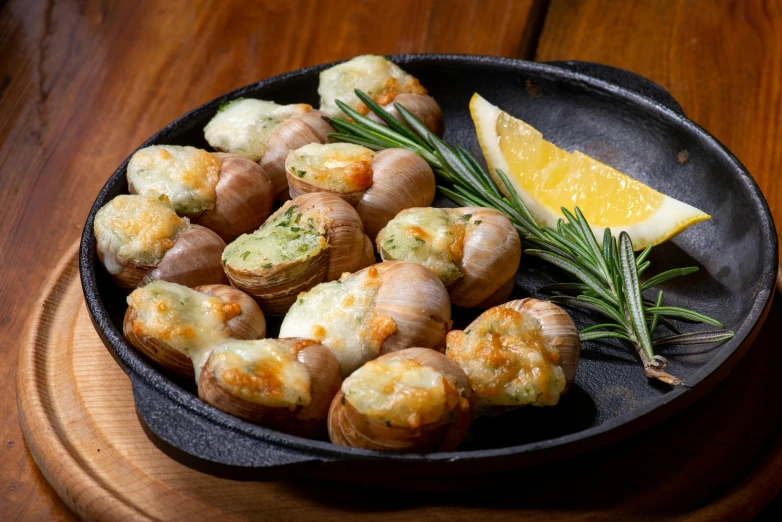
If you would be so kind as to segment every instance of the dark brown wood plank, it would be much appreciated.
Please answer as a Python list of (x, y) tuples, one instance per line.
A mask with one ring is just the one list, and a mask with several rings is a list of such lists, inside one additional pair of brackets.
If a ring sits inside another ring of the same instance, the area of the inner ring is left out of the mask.
[(110, 173), (143, 140), (179, 115), (227, 91), (262, 78), (309, 65), (349, 58), (362, 53), (438, 52), (516, 55), (532, 0), (420, 0), (368, 1), (336, 0), (254, 1), (232, 0), (164, 1), (103, 1), (11, 0), (0, 3), (0, 260), (2, 271), (0, 282), (0, 382), (5, 383), (0, 406), (0, 520), (72, 519), (63, 504), (50, 492), (28, 455), (18, 426), (13, 388), (18, 338), (44, 278), (78, 236), (91, 203)]

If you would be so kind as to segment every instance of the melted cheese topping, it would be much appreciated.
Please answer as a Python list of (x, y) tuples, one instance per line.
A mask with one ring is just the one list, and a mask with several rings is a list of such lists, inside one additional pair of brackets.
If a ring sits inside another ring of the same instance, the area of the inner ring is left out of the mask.
[(347, 376), (366, 362), (377, 357), (386, 338), (396, 331), (396, 325), (391, 317), (375, 314), (374, 303), (378, 290), (382, 283), (376, 269), (371, 267), (353, 274), (345, 274), (337, 281), (319, 284), (306, 293), (302, 293), (286, 315), (281, 326), (280, 337), (300, 337), (318, 340), (333, 352), (339, 362), (343, 376)]
[(435, 208), (413, 208), (401, 212), (387, 224), (377, 237), (378, 250), (383, 260), (401, 260), (414, 262), (424, 266), (435, 274), (446, 286), (463, 277), (460, 266), (463, 253), (464, 240), (466, 227), (470, 222), (471, 215), (457, 216), (447, 209)]
[(233, 394), (252, 402), (272, 407), (285, 407), (308, 406), (311, 401), (311, 389), (310, 376), (306, 366), (297, 359), (297, 354), (288, 345), (272, 339), (243, 341), (233, 340), (225, 342), (214, 349), (210, 361), (210, 367), (218, 381)]
[(286, 168), (290, 173), (315, 185), (332, 191), (346, 193), (364, 190), (372, 185), (372, 170), (371, 163), (374, 157), (374, 152), (367, 148), (357, 145), (346, 143), (322, 144), (312, 143), (290, 152), (286, 161)]
[(227, 152), (247, 157), (257, 162), (263, 157), (267, 143), (271, 134), (283, 121), (311, 110), (311, 106), (304, 104), (280, 105), (272, 102), (254, 99), (240, 99), (222, 104), (216, 114), (204, 129), (205, 139), (216, 150)]
[(367, 114), (369, 109), (354, 93), (355, 88), (361, 90), (380, 105), (388, 105), (399, 93), (426, 94), (426, 90), (419, 81), (383, 56), (363, 55), (325, 70), (321, 72), (318, 90), (320, 97), (320, 110), (330, 116), (345, 116), (334, 101), (338, 99), (362, 114)]
[(495, 307), (485, 312), (465, 332), (455, 331), (449, 333), (447, 339), (447, 355), (464, 369), (479, 400), (486, 404), (509, 406), (530, 404), (538, 406), (556, 405), (566, 383), (563, 371), (559, 364), (559, 350), (547, 344), (542, 334), (540, 323), (534, 318), (511, 309)]
[(438, 421), (457, 406), (460, 395), (454, 384), (436, 370), (412, 360), (401, 358), (384, 358), (380, 360), (368, 362), (344, 381), (342, 387), (345, 398), (357, 410), (367, 416), (385, 423), (387, 426), (415, 428)]
[(110, 273), (115, 274), (122, 272), (124, 266), (131, 262), (137, 265), (156, 266), (161, 260), (166, 251), (173, 246), (178, 236), (189, 228), (189, 220), (178, 216), (165, 201), (136, 195), (120, 195), (109, 202), (96, 213), (94, 223), (94, 231), (97, 242), (97, 248), (101, 253), (104, 265)]
[(127, 304), (137, 312), (131, 326), (136, 335), (154, 338), (193, 360), (196, 376), (200, 375), (200, 370), (213, 346), (227, 339), (226, 322), (234, 314), (235, 303), (225, 303), (220, 299), (177, 284), (156, 280), (141, 288), (135, 290), (127, 297)]
[(328, 247), (323, 216), (315, 208), (303, 213), (298, 211), (299, 207), (288, 202), (280, 209), (257, 230), (250, 234), (243, 234), (226, 247), (222, 256), (223, 264), (229, 264), (233, 267), (245, 270), (267, 269), (278, 263), (289, 263), (303, 260), (314, 256)]
[(138, 194), (155, 198), (166, 196), (176, 211), (180, 213), (194, 213), (213, 208), (216, 201), (216, 188), (221, 168), (221, 161), (211, 153), (194, 147), (165, 145), (147, 147), (136, 152), (132, 157), (127, 168), (128, 182)]

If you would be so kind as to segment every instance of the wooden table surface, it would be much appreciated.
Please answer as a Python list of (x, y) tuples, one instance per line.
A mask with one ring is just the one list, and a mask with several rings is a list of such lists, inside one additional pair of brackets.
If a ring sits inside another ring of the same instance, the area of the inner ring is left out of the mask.
[[(738, 156), (759, 183), (776, 218), (782, 215), (782, 0), (657, 0), (387, 0), (151, 1), (8, 0), (0, 3), (0, 349), (0, 443), (0, 520), (70, 520), (74, 518), (43, 480), (26, 449), (17, 418), (14, 382), (17, 346), (24, 324), (47, 273), (77, 238), (95, 195), (116, 166), (154, 131), (194, 107), (236, 87), (289, 70), (366, 53), (386, 54), (428, 52), (487, 54), (542, 61), (568, 59), (593, 61), (625, 68), (658, 82), (678, 100), (688, 116), (711, 132)], [(713, 483), (692, 485), (694, 494), (713, 486), (709, 499), (721, 509), (702, 505), (698, 516), (707, 519), (717, 513), (741, 520), (758, 514), (782, 486), (782, 462), (765, 459), (782, 443), (780, 416), (782, 394), (756, 395), (777, 378), (762, 349), (779, 344), (772, 330), (782, 317), (782, 302), (775, 303), (754, 347), (725, 383), (712, 394), (672, 420), (689, 430), (678, 439), (665, 431), (663, 444), (656, 440), (652, 462), (663, 459), (674, 472), (677, 465), (715, 466)], [(742, 469), (727, 461), (705, 462), (692, 454), (718, 440), (744, 438), (754, 466)], [(740, 414), (760, 399), (768, 402), (770, 414), (760, 419)], [(733, 417), (717, 426), (710, 424), (723, 406)], [(765, 486), (748, 494), (750, 479)], [(611, 491), (594, 503), (611, 503)]]

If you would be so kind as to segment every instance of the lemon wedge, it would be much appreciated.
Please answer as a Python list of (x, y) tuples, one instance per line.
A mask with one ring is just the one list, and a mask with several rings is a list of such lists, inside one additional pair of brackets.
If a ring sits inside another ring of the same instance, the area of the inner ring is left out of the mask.
[(540, 132), (521, 120), (513, 117), (488, 102), (476, 93), (470, 101), (470, 110), (479, 142), (492, 177), (506, 196), (511, 196), (496, 173), (497, 168), (505, 172), (517, 193), (539, 224), (556, 227), (557, 220), (563, 217), (561, 206), (573, 212), (574, 207), (579, 207), (600, 241), (607, 226), (616, 237), (622, 231), (626, 231), (632, 239), (634, 248), (638, 250), (664, 242), (694, 224), (710, 218), (707, 214), (687, 204), (665, 195), (579, 151), (569, 153), (545, 140)]

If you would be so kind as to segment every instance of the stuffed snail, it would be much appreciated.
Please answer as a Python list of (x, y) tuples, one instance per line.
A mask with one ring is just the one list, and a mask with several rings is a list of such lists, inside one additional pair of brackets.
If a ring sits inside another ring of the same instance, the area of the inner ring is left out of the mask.
[(321, 284), (300, 295), (283, 320), (280, 331), (280, 337), (302, 337), (318, 340), (335, 354), (345, 378), (366, 362), (381, 355), (414, 346), (442, 350), (445, 336), (450, 327), (450, 303), (447, 292), (440, 281), (429, 271), (417, 264), (402, 262), (387, 262), (371, 266), (352, 274), (343, 274), (339, 280)]
[[(425, 124), (430, 131), (439, 136), (443, 135), (444, 127), (442, 110), (434, 99), (428, 95), (426, 90), (417, 79), (383, 56), (363, 55), (324, 70), (320, 74), (318, 93), (320, 97), (320, 111), (331, 117), (345, 117), (335, 102), (339, 100), (363, 115), (369, 114), (369, 108), (355, 95), (355, 90), (361, 90), (398, 120), (403, 121), (394, 104), (400, 104)], [(381, 123), (383, 122), (373, 114), (369, 117)]]
[(376, 239), (377, 248), (382, 260), (404, 260), (419, 263), (433, 271), (448, 289), (453, 305), (465, 307), (488, 306), (506, 300), (513, 288), (515, 274), (518, 269), (521, 253), (521, 245), (517, 232), (508, 218), (496, 210), (477, 207), (458, 208), (412, 208), (402, 211), (381, 230)]
[(213, 347), (229, 339), (259, 339), (266, 335), (266, 322), (263, 314), (252, 298), (235, 288), (225, 285), (207, 285), (191, 288), (163, 281), (154, 281), (141, 288), (134, 290), (127, 298), (128, 307), (124, 316), (123, 329), (126, 339), (137, 349), (157, 364), (178, 376), (197, 379), (204, 363)]
[(368, 449), (402, 452), (429, 452), (455, 450), (464, 438), (470, 423), (470, 400), (471, 392), (468, 378), (459, 366), (442, 354), (427, 348), (410, 348), (385, 355), (367, 363), (347, 378), (331, 404), (328, 420), (329, 439), (336, 444)]
[(156, 145), (138, 150), (129, 160), (127, 174), (130, 193), (156, 198), (166, 197), (178, 215), (186, 216), (194, 223), (200, 224), (214, 231), (226, 241), (231, 241), (240, 234), (257, 228), (270, 215), (274, 199), (270, 177), (258, 164), (246, 158), (232, 154), (214, 153), (188, 146)]
[(223, 342), (213, 350), (205, 364), (198, 385), (198, 394), (201, 399), (223, 411), (254, 423), (301, 436), (308, 436), (325, 431), (325, 422), (332, 399), (338, 391), (342, 381), (339, 365), (331, 352), (315, 340), (295, 338), (232, 341)]
[(288, 189), (285, 173), (285, 161), (289, 152), (309, 143), (327, 143), (328, 134), (335, 131), (323, 118), (324, 114), (318, 111), (313, 111), (311, 106), (306, 104), (279, 105), (269, 101), (240, 98), (223, 104), (204, 129), (205, 140), (216, 150), (238, 155), (259, 163), (262, 168), (269, 176), (272, 186), (272, 195), (278, 197)]
[(179, 217), (169, 205), (166, 198), (153, 198), (137, 195), (119, 195), (102, 207), (95, 215), (93, 229), (96, 240), (97, 255), (117, 285), (123, 288), (130, 289), (153, 280), (164, 280), (190, 286), (227, 282), (220, 259), (225, 243), (216, 233), (204, 227), (191, 224), (187, 217)]
[(547, 301), (525, 298), (488, 309), (462, 331), (452, 331), (448, 334), (446, 355), (465, 371), (471, 381), (477, 412), (500, 412), (525, 405), (546, 406), (556, 405), (574, 378), (580, 357), (580, 345), (578, 332), (570, 316), (559, 307)]
[(432, 203), (435, 193), (435, 178), (430, 166), (416, 153), (403, 149), (389, 149), (379, 152), (357, 145), (347, 143), (321, 144), (312, 143), (290, 152), (286, 161), (286, 169), (291, 197), (313, 192), (326, 192), (335, 194), (354, 206), (363, 223), (365, 232), (373, 241), (378, 233), (393, 217), (406, 208), (426, 206)]
[(284, 315), (299, 293), (308, 290), (319, 283), (336, 279), (344, 272), (353, 272), (374, 262), (374, 254), (371, 243), (364, 233), (362, 224), (355, 210), (339, 197), (325, 193), (313, 193), (304, 195), (287, 202), (277, 211), (255, 232), (242, 235), (225, 248), (222, 258), (225, 271), (232, 284), (253, 296), (267, 315)]

